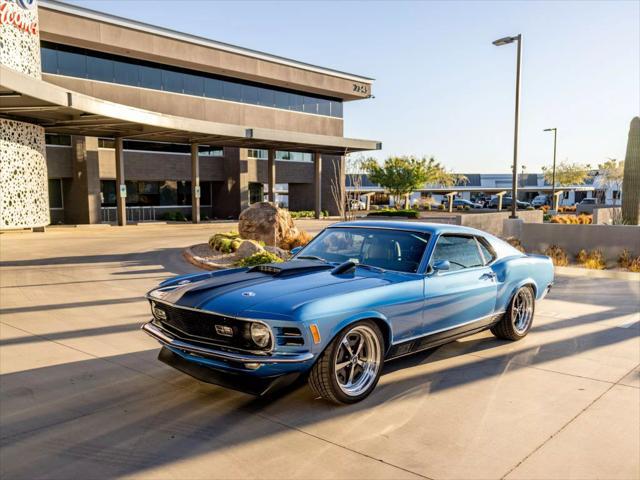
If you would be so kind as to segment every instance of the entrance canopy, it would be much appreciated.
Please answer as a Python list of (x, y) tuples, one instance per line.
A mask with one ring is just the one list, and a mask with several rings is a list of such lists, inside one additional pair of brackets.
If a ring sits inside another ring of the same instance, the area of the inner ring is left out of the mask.
[(381, 143), (375, 141), (287, 131), (213, 122), (164, 114), (110, 102), (86, 95), (34, 78), (0, 65), (0, 115), (16, 120), (37, 124), (45, 128), (48, 133), (55, 133), (99, 137), (112, 137), (181, 143), (192, 143), (245, 148), (272, 149), (338, 155), (354, 152), (381, 149)]

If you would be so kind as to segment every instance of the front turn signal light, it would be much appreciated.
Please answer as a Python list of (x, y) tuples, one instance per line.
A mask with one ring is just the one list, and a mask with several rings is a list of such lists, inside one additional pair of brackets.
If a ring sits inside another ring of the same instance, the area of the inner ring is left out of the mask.
[(318, 344), (321, 342), (321, 338), (319, 330), (316, 324), (311, 324), (310, 327), (309, 327), (313, 338), (314, 344)]

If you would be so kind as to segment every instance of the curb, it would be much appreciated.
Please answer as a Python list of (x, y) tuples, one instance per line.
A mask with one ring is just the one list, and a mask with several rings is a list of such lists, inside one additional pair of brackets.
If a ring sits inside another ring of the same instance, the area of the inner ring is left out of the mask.
[(195, 255), (192, 250), (192, 247), (188, 247), (183, 250), (182, 255), (185, 260), (189, 263), (196, 267), (206, 270), (219, 270), (231, 268), (230, 266), (217, 264), (206, 260), (202, 257)]
[(569, 267), (555, 266), (555, 273), (561, 275), (573, 277), (582, 277), (599, 278), (614, 279), (639, 282), (640, 280), (640, 273), (614, 270), (602, 270), (588, 269), (576, 267)]

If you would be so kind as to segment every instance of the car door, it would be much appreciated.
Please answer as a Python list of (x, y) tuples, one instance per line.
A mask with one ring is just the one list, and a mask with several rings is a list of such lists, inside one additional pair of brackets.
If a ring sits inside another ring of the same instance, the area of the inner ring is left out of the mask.
[(437, 240), (429, 262), (430, 267), (439, 260), (447, 260), (450, 264), (450, 270), (430, 271), (425, 280), (425, 301), (423, 314), (422, 333), (424, 335), (450, 329), (483, 320), (494, 313), (497, 288), (495, 273), (488, 264), (493, 258), (485, 258), (480, 244), (474, 235), (441, 234)]

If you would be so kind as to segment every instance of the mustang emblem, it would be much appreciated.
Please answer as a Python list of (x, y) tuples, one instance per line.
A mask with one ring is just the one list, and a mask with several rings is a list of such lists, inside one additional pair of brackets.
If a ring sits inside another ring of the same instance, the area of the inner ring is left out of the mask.
[(255, 292), (251, 291), (246, 291), (241, 293), (241, 295), (245, 297), (254, 297), (256, 295)]

